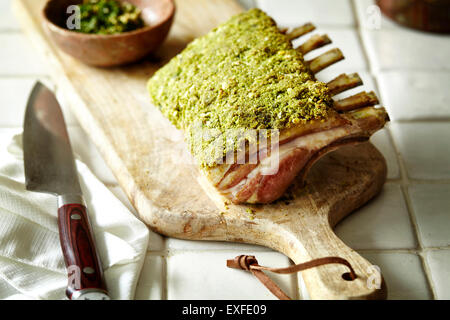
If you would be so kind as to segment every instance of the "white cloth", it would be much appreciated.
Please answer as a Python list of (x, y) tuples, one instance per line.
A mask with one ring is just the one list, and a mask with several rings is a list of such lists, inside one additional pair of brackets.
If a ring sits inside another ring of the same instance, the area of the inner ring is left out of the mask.
[[(21, 143), (21, 135), (16, 135), (9, 144), (4, 140), (8, 135), (1, 135), (0, 150), (0, 299), (65, 299), (65, 289), (67, 282), (67, 275), (60, 245), (57, 224), (57, 208), (56, 197), (51, 195), (26, 191), (24, 183), (23, 155)], [(94, 235), (104, 270), (105, 280), (112, 299), (133, 299), (137, 283), (147, 249), (149, 233), (148, 228), (139, 220), (97, 179), (83, 162), (77, 160), (77, 166), (82, 187), (94, 233)]]

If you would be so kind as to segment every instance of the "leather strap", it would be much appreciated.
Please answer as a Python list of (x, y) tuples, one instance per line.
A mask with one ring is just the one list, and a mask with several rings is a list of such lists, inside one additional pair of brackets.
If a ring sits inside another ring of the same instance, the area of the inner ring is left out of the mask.
[(255, 256), (245, 255), (241, 255), (227, 261), (227, 267), (249, 271), (259, 279), (263, 285), (267, 287), (275, 296), (281, 300), (291, 300), (290, 297), (285, 294), (274, 281), (267, 276), (262, 270), (282, 274), (289, 274), (327, 264), (342, 264), (348, 267), (350, 271), (348, 275), (349, 280), (353, 280), (357, 277), (355, 272), (350, 263), (345, 259), (338, 257), (327, 257), (315, 259), (304, 263), (298, 264), (283, 268), (275, 268), (260, 266)]

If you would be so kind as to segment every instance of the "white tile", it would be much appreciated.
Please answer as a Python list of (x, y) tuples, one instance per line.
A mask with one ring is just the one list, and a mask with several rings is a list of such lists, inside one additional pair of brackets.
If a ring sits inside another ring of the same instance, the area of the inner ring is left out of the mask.
[(362, 256), (375, 265), (379, 267), (387, 286), (388, 299), (417, 300), (432, 299), (432, 297), (426, 277), (422, 267), (422, 263), (419, 257), (415, 254), (403, 253), (361, 253)]
[(405, 164), (409, 177), (416, 179), (450, 179), (450, 124), (447, 122), (431, 122), (397, 123), (393, 122), (391, 127), (396, 146), (400, 153)]
[(432, 71), (450, 70), (450, 65), (447, 60), (450, 55), (450, 40), (446, 35), (442, 35), (422, 32), (403, 28), (391, 30), (383, 29), (375, 31), (367, 31), (363, 30), (362, 36), (367, 53), (374, 70), (409, 69)]
[(351, 6), (350, 1), (346, 0), (317, 0), (313, 1), (305, 0), (298, 0), (294, 1), (290, 0), (257, 0), (256, 2), (257, 6), (271, 15), (280, 26), (288, 26), (295, 27), (307, 22), (312, 22), (317, 25), (323, 24), (326, 25), (353, 26), (355, 23)]
[(435, 251), (431, 251), (427, 252), (426, 256), (427, 260), (429, 266), (434, 287), (437, 296), (436, 299), (446, 300), (450, 300), (450, 250), (439, 250)]
[(28, 77), (6, 77), (0, 78), (0, 126), (7, 127), (22, 127), (24, 115), (28, 98), (34, 85), (39, 81), (41, 82), (51, 90), (55, 92), (65, 118), (66, 125), (78, 125), (77, 121), (68, 107), (63, 98), (56, 89), (55, 84), (46, 76), (32, 76)]
[(163, 295), (164, 261), (163, 257), (159, 256), (147, 255), (144, 262), (138, 283), (136, 289), (135, 296), (135, 300), (160, 300), (164, 298)]
[(396, 23), (389, 18), (382, 14), (380, 8), (376, 4), (375, 0), (353, 0), (355, 6), (358, 19), (359, 25), (365, 29), (369, 30), (390, 29), (401, 28), (401, 26)]
[[(22, 127), (23, 125), (24, 115), (28, 98), (32, 88), (37, 80), (43, 81), (47, 79), (31, 77), (29, 78), (0, 78), (0, 126), (7, 127)], [(47, 80), (45, 85), (49, 85)]]
[(423, 245), (436, 247), (439, 246), (446, 246), (450, 245), (450, 185), (432, 184), (434, 185), (413, 185), (408, 188), (414, 214), (417, 222)]
[(12, 0), (1, 0), (0, 3), (0, 30), (19, 30), (19, 25), (14, 16), (12, 12), (11, 6)]
[(332, 41), (332, 43), (321, 48), (312, 51), (305, 55), (305, 60), (310, 60), (325, 52), (334, 48), (339, 48), (342, 52), (345, 58), (345, 59), (338, 62), (319, 72), (318, 75), (325, 73), (334, 75), (328, 81), (340, 74), (341, 72), (351, 73), (367, 69), (368, 67), (356, 30), (348, 28), (338, 29), (327, 27), (319, 27), (316, 30), (305, 36), (295, 40), (293, 42), (294, 47), (299, 46), (313, 35), (318, 34), (327, 34)]
[(169, 237), (166, 241), (166, 247), (170, 250), (174, 249), (175, 250), (233, 250), (238, 251), (240, 250), (244, 252), (253, 251), (273, 251), (272, 249), (265, 247), (256, 245), (240, 243), (233, 242), (217, 241), (186, 240), (173, 238)]
[[(195, 300), (202, 299), (208, 299), (215, 300), (222, 299), (226, 300), (230, 299), (243, 300), (241, 299), (255, 300), (276, 299), (265, 286), (260, 283), (250, 272), (246, 271), (228, 268), (226, 265), (226, 260), (231, 259), (242, 253), (238, 251), (217, 252), (211, 251), (206, 252), (191, 252), (177, 253), (169, 256), (167, 263), (167, 297), (169, 300), (178, 299), (182, 300), (189, 299)], [(260, 265), (275, 267), (287, 267), (290, 263), (288, 258), (279, 253), (256, 252), (254, 253)], [(267, 274), (291, 297), (295, 297), (296, 288), (293, 275), (279, 275), (268, 272)]]
[[(385, 159), (387, 164), (387, 170), (388, 168), (387, 177), (389, 179), (396, 179), (400, 178), (400, 173), (398, 161), (396, 152), (391, 142), (389, 135), (388, 128), (383, 128), (385, 129), (380, 130), (373, 135), (370, 139), (371, 143), (381, 152)], [(390, 127), (390, 124), (388, 123), (387, 127)]]
[(21, 33), (0, 33), (0, 42), (2, 45), (2, 50), (0, 50), (0, 75), (43, 75), (47, 74), (45, 62), (35, 51), (30, 41)]
[(416, 247), (416, 241), (413, 229), (401, 189), (399, 185), (388, 183), (383, 188), (381, 193), (361, 208), (357, 210), (347, 217), (336, 226), (335, 231), (339, 238), (345, 242), (350, 247), (354, 249), (412, 249)]
[(432, 119), (440, 119), (445, 118), (450, 119), (450, 92), (449, 88), (450, 80), (450, 73), (445, 72), (407, 71), (388, 71), (379, 74), (379, 85), (383, 101), (389, 113), (391, 120)]
[(74, 152), (91, 170), (98, 179), (104, 183), (108, 185), (116, 185), (117, 181), (113, 174), (102, 158), (97, 149), (88, 136), (80, 127), (76, 126), (69, 126), (68, 130), (72, 146)]

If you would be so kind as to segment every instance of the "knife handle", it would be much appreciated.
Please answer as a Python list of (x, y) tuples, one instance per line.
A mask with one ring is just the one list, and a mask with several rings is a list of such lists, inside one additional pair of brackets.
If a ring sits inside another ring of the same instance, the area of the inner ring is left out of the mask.
[(69, 280), (66, 292), (67, 297), (72, 300), (79, 299), (109, 299), (103, 277), (103, 272), (97, 250), (95, 244), (92, 230), (87, 213), (87, 209), (81, 196), (80, 201), (68, 203), (67, 198), (62, 202), (60, 197), (58, 203), (58, 220), (60, 240), (65, 262), (68, 272), (68, 276)]

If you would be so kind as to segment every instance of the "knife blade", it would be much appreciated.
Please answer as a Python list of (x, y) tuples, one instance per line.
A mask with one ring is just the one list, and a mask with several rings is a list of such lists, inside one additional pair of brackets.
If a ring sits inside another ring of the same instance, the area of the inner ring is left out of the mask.
[(57, 196), (58, 210), (58, 223), (61, 246), (68, 274), (68, 284), (66, 290), (67, 297), (72, 300), (108, 300), (109, 298), (103, 277), (103, 273), (85, 203), (80, 185), (75, 161), (61, 108), (53, 92), (38, 81), (32, 90), (28, 100), (24, 121), (23, 142), (26, 189), (31, 191), (49, 193)]

